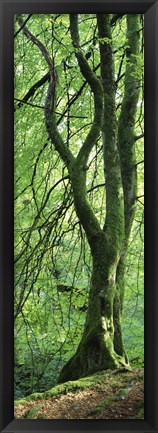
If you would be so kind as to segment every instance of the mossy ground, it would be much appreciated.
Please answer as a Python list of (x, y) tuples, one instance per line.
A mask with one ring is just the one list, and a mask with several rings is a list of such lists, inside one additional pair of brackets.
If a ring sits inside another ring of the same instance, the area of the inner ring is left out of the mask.
[(71, 381), (58, 385), (43, 393), (35, 393), (23, 399), (15, 401), (15, 418), (40, 419), (119, 419), (142, 419), (144, 416), (143, 406), (144, 401), (143, 382), (144, 373), (142, 368), (137, 368), (130, 371), (113, 371), (109, 370), (92, 375), (75, 381)]

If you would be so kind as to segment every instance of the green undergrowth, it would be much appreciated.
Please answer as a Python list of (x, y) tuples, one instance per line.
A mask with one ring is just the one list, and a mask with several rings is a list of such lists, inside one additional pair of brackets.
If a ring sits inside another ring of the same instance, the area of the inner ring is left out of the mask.
[(24, 418), (29, 419), (34, 419), (35, 416), (37, 412), (38, 411), (43, 409), (43, 405), (41, 404), (36, 404), (38, 405), (31, 407), (33, 408), (30, 408), (25, 411)]
[(134, 369), (130, 371), (124, 369), (120, 370), (114, 370), (116, 371), (108, 370), (96, 373), (90, 376), (84, 377), (74, 381), (69, 381), (55, 386), (49, 390), (41, 393), (34, 393), (30, 395), (25, 398), (19, 400), (15, 400), (14, 404), (17, 406), (23, 404), (27, 401), (33, 401), (47, 399), (51, 397), (57, 396), (61, 394), (66, 394), (69, 392), (76, 392), (80, 390), (92, 389), (96, 389), (98, 388), (104, 390), (108, 384), (115, 386), (119, 384), (119, 386), (124, 385), (128, 380), (135, 380), (137, 377), (140, 381), (143, 376), (143, 369)]
[(21, 404), (27, 401), (43, 399), (62, 394), (66, 394), (69, 392), (77, 392), (75, 391), (96, 387), (96, 385), (101, 383), (107, 380), (108, 375), (108, 371), (104, 372), (96, 373), (90, 376), (84, 377), (80, 379), (73, 381), (69, 381), (55, 386), (49, 390), (42, 393), (34, 393), (30, 395), (25, 398), (18, 400), (15, 401), (15, 405)]

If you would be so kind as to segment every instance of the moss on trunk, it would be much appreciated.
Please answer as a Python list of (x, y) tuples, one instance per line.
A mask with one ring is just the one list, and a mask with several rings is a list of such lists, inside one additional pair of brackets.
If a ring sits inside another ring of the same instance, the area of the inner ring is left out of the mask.
[[(86, 170), (87, 152), (90, 148), (89, 140), (84, 143), (75, 162), (74, 161), (69, 171), (73, 189), (76, 212), (85, 231), (91, 251), (93, 262), (93, 270), (92, 274), (87, 315), (82, 338), (77, 350), (73, 357), (69, 360), (62, 370), (59, 378), (59, 382), (63, 382), (70, 379), (74, 380), (80, 377), (85, 376), (100, 370), (104, 370), (109, 368), (113, 369), (118, 368), (123, 365), (127, 366), (128, 362), (124, 351), (121, 328), (121, 314), (123, 302), (123, 295), (124, 281), (123, 268), (124, 260), (122, 255), (125, 247), (125, 224), (124, 201), (121, 172), (120, 156), (117, 139), (117, 126), (115, 102), (114, 66), (111, 42), (110, 17), (108, 14), (97, 14), (98, 31), (100, 40), (100, 51), (102, 84), (104, 104), (104, 121), (102, 127), (105, 172), (106, 192), (106, 219), (103, 231), (87, 199), (86, 188)], [(79, 47), (79, 42), (77, 37), (76, 16), (71, 18), (72, 34), (75, 46)], [(77, 55), (81, 70), (86, 67), (82, 54), (78, 51)], [(99, 130), (98, 117), (98, 108), (96, 103), (97, 121), (93, 126)]]
[[(85, 376), (98, 371), (109, 369), (115, 369), (121, 366), (127, 366), (124, 349), (120, 352), (115, 350), (114, 339), (115, 332), (114, 331), (113, 309), (116, 290), (115, 279), (116, 281), (116, 263), (112, 265), (111, 261), (108, 260), (106, 247), (105, 234), (102, 232), (103, 238), (98, 240), (98, 250), (95, 244), (95, 256), (93, 259), (93, 268), (89, 298), (89, 302), (85, 325), (83, 335), (81, 341), (75, 354), (66, 364), (62, 370), (59, 379), (59, 383), (69, 380), (74, 380), (80, 377)], [(119, 330), (121, 326), (118, 315), (118, 320)]]
[(135, 149), (135, 134), (134, 130), (137, 105), (139, 96), (140, 82), (139, 74), (135, 74), (139, 57), (139, 36), (140, 20), (139, 15), (135, 15), (127, 14), (127, 39), (129, 48), (126, 51), (126, 60), (127, 62), (125, 76), (125, 86), (124, 95), (118, 125), (118, 144), (120, 157), (122, 182), (124, 193), (125, 230), (126, 246), (127, 246), (135, 212), (135, 207), (137, 192), (137, 173)]

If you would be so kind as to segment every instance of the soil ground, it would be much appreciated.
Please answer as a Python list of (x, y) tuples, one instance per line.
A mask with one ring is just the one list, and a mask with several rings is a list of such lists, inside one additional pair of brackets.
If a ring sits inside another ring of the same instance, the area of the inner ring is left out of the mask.
[(73, 381), (57, 386), (46, 392), (33, 394), (25, 399), (15, 402), (15, 418), (40, 419), (144, 419), (144, 372), (143, 368), (136, 368), (131, 371), (107, 371), (96, 374), (87, 378), (83, 378), (77, 381)]

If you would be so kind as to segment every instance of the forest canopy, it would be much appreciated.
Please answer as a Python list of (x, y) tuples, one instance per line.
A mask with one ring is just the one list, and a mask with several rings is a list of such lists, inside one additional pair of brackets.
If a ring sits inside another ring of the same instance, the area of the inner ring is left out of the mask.
[(143, 297), (144, 267), (143, 250), (144, 228), (144, 97), (143, 66), (144, 62), (143, 15), (93, 14), (23, 14), (15, 16), (14, 74), (15, 78), (14, 109), (14, 128), (15, 254), (14, 279), (15, 307), (15, 394), (18, 398), (36, 391), (47, 389), (59, 382), (84, 376), (91, 373), (109, 368), (129, 367), (132, 362), (143, 365)]

